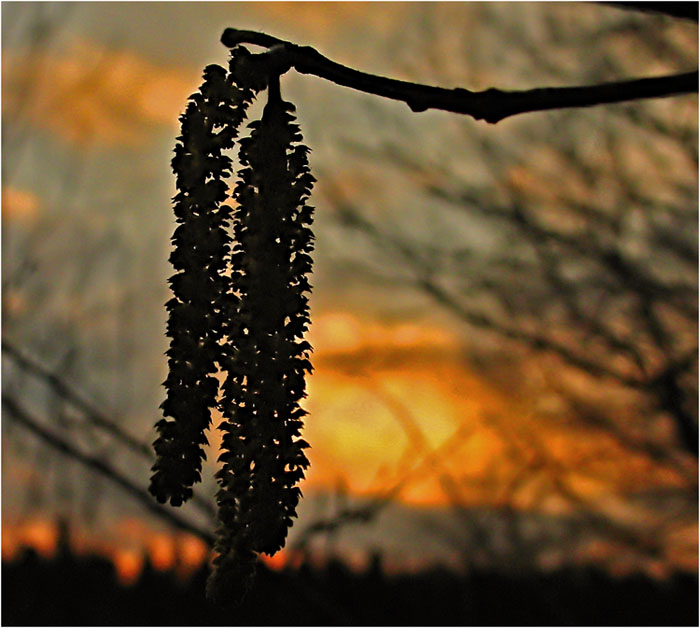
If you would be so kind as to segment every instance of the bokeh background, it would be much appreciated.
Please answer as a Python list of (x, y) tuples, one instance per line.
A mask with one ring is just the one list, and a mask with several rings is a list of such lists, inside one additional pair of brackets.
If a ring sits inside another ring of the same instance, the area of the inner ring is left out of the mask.
[[(315, 349), (304, 438), (312, 444), (303, 501), (286, 549), (268, 562), (271, 568), (340, 558), (358, 571), (379, 561), (386, 573), (413, 572), (438, 564), (450, 569), (527, 573), (593, 565), (616, 577), (640, 573), (662, 581), (677, 572), (697, 573), (697, 340), (698, 101), (695, 95), (593, 108), (523, 115), (492, 126), (445, 112), (412, 113), (408, 107), (291, 72), (282, 81), (283, 96), (295, 103), (315, 174), (316, 240), (311, 340)], [(226, 64), (228, 53), (218, 40), (225, 27), (258, 30), (316, 49), (337, 62), (372, 73), (447, 87), (520, 89), (581, 84), (686, 71), (698, 66), (696, 23), (596, 4), (576, 3), (13, 2), (2, 4), (2, 557), (12, 561), (27, 544), (49, 557), (66, 528), (75, 552), (99, 553), (115, 561), (122, 582), (134, 582), (145, 563), (160, 569), (196, 570), (208, 553), (197, 531), (213, 529), (214, 451), (206, 464), (198, 501), (176, 510), (156, 507), (145, 494), (166, 370), (165, 313), (174, 185), (169, 165), (180, 113), (208, 63)]]

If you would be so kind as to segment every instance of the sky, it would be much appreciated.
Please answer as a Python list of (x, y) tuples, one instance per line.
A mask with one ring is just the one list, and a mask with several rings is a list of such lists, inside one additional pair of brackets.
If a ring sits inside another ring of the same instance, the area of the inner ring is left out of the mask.
[[(594, 37), (602, 16), (615, 20), (615, 9), (523, 3), (475, 8), (470, 3), (158, 2), (11, 3), (2, 3), (2, 100), (3, 338), (63, 377), (141, 442), (152, 440), (166, 371), (164, 326), (174, 183), (169, 164), (179, 115), (208, 63), (226, 64), (227, 52), (218, 41), (224, 27), (257, 30), (315, 48), (333, 60), (374, 73), (447, 86), (522, 88), (553, 81), (586, 79), (586, 58), (560, 41), (559, 65), (552, 69), (502, 45), (513, 27), (524, 44), (544, 37), (549, 10), (567, 29)], [(380, 548), (395, 562), (436, 558), (455, 564), (470, 545), (458, 523), (465, 509), (514, 509), (528, 517), (551, 517), (551, 529), (574, 511), (549, 486), (546, 472), (513, 497), (521, 456), (537, 442), (552, 460), (570, 465), (570, 485), (623, 520), (648, 515), (648, 504), (633, 504), (624, 496), (636, 490), (680, 492), (684, 485), (678, 476), (622, 449), (612, 437), (570, 424), (546, 409), (547, 399), (520, 379), (517, 365), (509, 378), (475, 368), (470, 352), (480, 341), (448, 313), (432, 307), (425, 294), (385, 281), (406, 272), (388, 252), (341, 226), (338, 198), (352, 198), (369, 215), (417, 242), (468, 243), (488, 251), (503, 241), (479, 220), (433, 210), (416, 191), (426, 180), (446, 183), (458, 176), (476, 186), (490, 182), (486, 161), (469, 148), (488, 133), (521, 160), (537, 131), (558, 132), (557, 122), (516, 120), (493, 128), (435, 111), (416, 116), (400, 103), (386, 102), (292, 72), (282, 82), (283, 96), (294, 102), (318, 182), (315, 193), (317, 246), (313, 283), (311, 342), (315, 349), (304, 438), (313, 445), (298, 533), (311, 520), (364, 497), (390, 500), (372, 526), (354, 526), (335, 540), (348, 556)], [(144, 543), (166, 563), (173, 550), (169, 529), (72, 462), (53, 456), (3, 420), (3, 552), (10, 552), (21, 538), (50, 539), (49, 521), (67, 511), (85, 534), (118, 548), (125, 574), (137, 564)], [(58, 416), (68, 430), (79, 420), (72, 408), (4, 363), (3, 388), (42, 416)], [(697, 563), (696, 525), (691, 516), (668, 551), (668, 563), (692, 568)], [(624, 37), (609, 44), (620, 47), (632, 73), (671, 71), (672, 61), (625, 56)], [(76, 430), (79, 445), (117, 457), (109, 441)], [(375, 163), (390, 138), (403, 141), (403, 161)], [(125, 472), (146, 485), (147, 464), (125, 457)], [(599, 552), (607, 560), (614, 551), (586, 538), (571, 553)], [(663, 24), (682, 46), (697, 37), (686, 27)], [(539, 563), (559, 561), (569, 546), (553, 543)], [(512, 166), (507, 177), (526, 188), (529, 170)], [(697, 99), (677, 106), (682, 117), (697, 117)], [(201, 556), (203, 549), (192, 540), (183, 543), (192, 556)], [(205, 478), (201, 493), (212, 495), (214, 481)], [(436, 38), (447, 52), (436, 60)], [(103, 498), (89, 505), (96, 486)], [(469, 63), (451, 62), (464, 53)]]

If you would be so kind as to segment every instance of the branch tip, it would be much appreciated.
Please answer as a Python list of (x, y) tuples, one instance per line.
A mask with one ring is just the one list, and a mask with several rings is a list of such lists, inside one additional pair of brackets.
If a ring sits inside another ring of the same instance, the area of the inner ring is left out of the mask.
[(698, 71), (658, 77), (626, 80), (585, 86), (542, 88), (519, 91), (505, 91), (495, 88), (474, 92), (464, 88), (446, 89), (373, 75), (336, 63), (309, 46), (299, 46), (264, 33), (226, 28), (221, 39), (223, 44), (231, 48), (244, 43), (266, 47), (269, 51), (252, 57), (260, 60), (266, 76), (272, 73), (283, 74), (293, 67), (299, 73), (312, 75), (355, 90), (406, 103), (414, 113), (434, 109), (465, 115), (494, 124), (510, 116), (531, 112), (568, 108), (576, 108), (664, 97), (698, 92)]

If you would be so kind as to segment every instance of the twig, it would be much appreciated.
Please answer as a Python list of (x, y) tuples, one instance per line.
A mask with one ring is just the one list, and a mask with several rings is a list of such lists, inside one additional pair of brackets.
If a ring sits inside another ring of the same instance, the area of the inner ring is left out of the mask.
[(12, 359), (21, 369), (29, 372), (47, 382), (57, 395), (73, 405), (82, 412), (89, 422), (105, 431), (132, 450), (143, 456), (152, 457), (152, 453), (149, 447), (126, 432), (96, 409), (91, 403), (74, 390), (55, 373), (37, 362), (29, 358), (9, 342), (3, 339), (1, 344), (2, 352)]
[(666, 15), (670, 17), (688, 19), (698, 23), (698, 3), (689, 1), (674, 2), (632, 1), (611, 1), (601, 2), (601, 4), (612, 6), (619, 9), (635, 11), (658, 13)]
[(411, 284), (466, 322), (475, 327), (488, 330), (541, 351), (547, 352), (558, 356), (576, 368), (595, 376), (609, 378), (636, 389), (642, 389), (647, 386), (647, 382), (615, 369), (609, 365), (597, 362), (555, 339), (526, 329), (499, 322), (485, 313), (469, 309), (452, 294), (441, 286), (430, 274), (425, 272), (425, 265), (410, 247), (390, 236), (383, 233), (370, 222), (366, 220), (349, 205), (340, 199), (335, 199), (336, 209), (346, 224), (367, 235), (384, 248), (393, 248), (409, 264), (415, 275), (411, 280)]
[(477, 93), (463, 88), (447, 89), (387, 78), (358, 71), (330, 60), (311, 47), (299, 46), (263, 33), (227, 28), (220, 39), (227, 48), (246, 43), (269, 48), (266, 54), (278, 69), (293, 68), (302, 74), (311, 74), (349, 88), (387, 98), (405, 102), (415, 112), (436, 109), (462, 114), (491, 123), (496, 123), (508, 117), (522, 113), (564, 108), (583, 107), (649, 98), (665, 97), (698, 91), (698, 71), (664, 76), (603, 83), (589, 86), (539, 88), (521, 91), (506, 91), (494, 88)]
[[(48, 430), (22, 408), (8, 395), (2, 394), (2, 405), (15, 420), (50, 446), (111, 481), (144, 506), (148, 510), (174, 527), (197, 536), (210, 548), (214, 548), (214, 535), (181, 517), (170, 509), (157, 503), (151, 495), (125, 476), (121, 472), (99, 458), (83, 452), (64, 439)], [(288, 582), (297, 592), (332, 618), (339, 625), (353, 625), (353, 621), (344, 611), (327, 602), (310, 586), (299, 578), (290, 577)]]
[[(125, 431), (116, 423), (101, 412), (90, 402), (77, 392), (58, 375), (39, 363), (29, 358), (10, 343), (2, 339), (2, 352), (8, 357), (14, 361), (17, 366), (38, 378), (46, 382), (57, 395), (80, 410), (87, 421), (93, 425), (105, 431), (130, 450), (147, 460), (153, 462), (153, 451), (148, 445), (138, 440)], [(195, 493), (190, 500), (211, 519), (215, 520), (216, 512), (213, 503)]]
[(76, 460), (90, 469), (100, 474), (118, 486), (150, 511), (176, 528), (193, 534), (201, 539), (212, 548), (214, 543), (214, 536), (171, 511), (161, 506), (145, 491), (125, 476), (121, 472), (99, 458), (82, 451), (66, 440), (48, 430), (37, 421), (9, 396), (2, 394), (2, 403), (15, 420), (52, 447), (62, 453)]

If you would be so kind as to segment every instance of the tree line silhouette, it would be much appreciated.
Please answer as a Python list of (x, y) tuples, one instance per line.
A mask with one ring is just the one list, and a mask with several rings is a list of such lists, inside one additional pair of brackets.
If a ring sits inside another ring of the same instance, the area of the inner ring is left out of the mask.
[(306, 560), (298, 567), (274, 571), (261, 564), (250, 592), (239, 606), (216, 605), (206, 600), (204, 593), (209, 570), (206, 564), (184, 579), (173, 570), (159, 571), (146, 559), (140, 576), (130, 585), (120, 584), (114, 564), (103, 556), (74, 554), (68, 544), (62, 544), (52, 558), (45, 558), (28, 547), (2, 566), (3, 586), (2, 596), (3, 626), (81, 626), (85, 625), (140, 626), (252, 626), (275, 625), (302, 626), (325, 625), (446, 625), (516, 626), (539, 625), (693, 626), (698, 624), (698, 577), (680, 571), (663, 582), (640, 574), (614, 578), (598, 568), (567, 568), (545, 573), (501, 573), (483, 570), (463, 575), (441, 568), (426, 569), (417, 573), (388, 575), (383, 571), (381, 557), (377, 554), (363, 572), (349, 569), (341, 560), (332, 559), (320, 566)]

